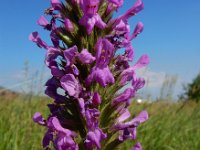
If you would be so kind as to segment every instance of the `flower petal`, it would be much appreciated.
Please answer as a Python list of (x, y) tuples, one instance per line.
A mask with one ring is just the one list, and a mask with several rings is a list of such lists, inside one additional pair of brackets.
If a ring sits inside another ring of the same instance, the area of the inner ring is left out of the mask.
[(48, 47), (46, 43), (41, 39), (38, 33), (39, 32), (34, 32), (29, 35), (29, 40), (30, 40), (37, 44), (38, 47), (47, 49)]
[(92, 54), (88, 52), (88, 50), (87, 49), (83, 49), (79, 55), (78, 56), (78, 57), (82, 63), (86, 64), (90, 64), (96, 60), (96, 58), (92, 56)]
[(73, 64), (74, 61), (77, 54), (78, 54), (78, 50), (77, 46), (74, 46), (65, 50), (64, 51), (64, 56), (67, 62), (66, 63), (68, 67), (70, 65)]
[(67, 91), (70, 96), (76, 96), (78, 95), (80, 91), (79, 90), (79, 84), (77, 80), (76, 79), (73, 74), (67, 74), (63, 76), (60, 81), (61, 83), (61, 87), (62, 85), (63, 89)]
[(137, 62), (133, 67), (134, 69), (138, 69), (144, 67), (149, 64), (149, 60), (150, 62), (148, 55), (144, 54), (146, 55), (142, 55)]
[(142, 150), (142, 147), (140, 143), (136, 143), (134, 147), (130, 149), (133, 150)]
[(33, 121), (41, 125), (45, 125), (45, 121), (43, 120), (46, 120), (42, 117), (41, 113), (37, 112), (36, 112), (33, 117)]

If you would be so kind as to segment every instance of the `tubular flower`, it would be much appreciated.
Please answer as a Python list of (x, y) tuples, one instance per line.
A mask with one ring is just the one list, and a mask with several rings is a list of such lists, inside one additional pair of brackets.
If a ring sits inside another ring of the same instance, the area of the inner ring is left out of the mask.
[(99, 150), (101, 149), (101, 144), (100, 144), (102, 140), (103, 140), (108, 136), (99, 128), (98, 128), (93, 131), (89, 131), (86, 137), (86, 138), (85, 142), (88, 150), (93, 149), (94, 146)]
[(126, 102), (131, 98), (133, 97), (134, 92), (132, 88), (127, 88), (124, 92), (115, 98), (114, 99), (112, 102), (112, 105), (115, 106), (120, 104), (121, 103)]
[[(127, 20), (143, 9), (143, 2), (139, 0), (124, 14), (112, 20), (113, 15), (123, 4), (125, 0), (68, 0), (64, 1), (58, 0), (50, 0), (50, 7), (45, 11), (45, 15), (40, 17), (37, 21), (37, 24), (48, 31), (52, 43), (48, 45), (40, 38), (38, 32), (34, 32), (29, 35), (29, 39), (35, 43), (38, 47), (46, 49), (45, 62), (46, 66), (50, 69), (51, 77), (45, 84), (45, 94), (53, 100), (48, 104), (49, 114), (47, 118), (44, 118), (41, 113), (37, 112), (33, 115), (33, 121), (46, 129), (42, 142), (42, 148), (49, 150), (52, 146), (57, 150), (72, 150), (85, 149), (89, 150), (112, 149), (118, 149), (118, 146), (128, 139), (136, 140), (137, 127), (148, 119), (148, 114), (144, 109), (139, 115), (132, 119), (130, 118), (132, 115), (129, 110), (129, 107), (138, 90), (144, 87), (146, 81), (142, 78), (137, 76), (136, 70), (148, 65), (150, 58), (146, 55), (142, 55), (134, 65), (130, 65), (134, 58), (135, 52), (131, 41), (136, 38), (143, 30), (143, 24), (139, 21), (132, 34)], [(130, 150), (142, 150), (142, 146), (138, 143)], [(118, 52), (119, 49), (125, 52)]]
[(95, 47), (96, 51), (96, 66), (100, 67), (98, 68), (103, 68), (107, 66), (114, 54), (114, 46), (106, 39), (102, 39), (100, 38), (97, 42)]
[(64, 23), (65, 27), (68, 32), (73, 32), (74, 31), (74, 27), (71, 21), (67, 18), (64, 20)]
[(144, 67), (149, 64), (149, 57), (146, 55), (142, 55), (144, 56), (141, 56), (135, 65), (126, 69), (121, 73), (120, 78), (121, 78), (120, 82), (122, 85), (126, 84), (126, 82), (131, 80), (133, 79), (135, 75), (135, 71), (136, 69), (140, 69), (140, 68)]
[(76, 55), (77, 55), (78, 51), (77, 46), (74, 46), (70, 48), (65, 50), (64, 53), (64, 57), (66, 60), (66, 65), (68, 66), (74, 63)]
[(100, 38), (97, 42), (95, 47), (96, 51), (96, 65), (92, 68), (91, 72), (87, 78), (86, 80), (86, 84), (89, 85), (94, 81), (96, 81), (101, 85), (104, 87), (105, 87), (110, 83), (114, 83), (115, 80), (108, 66), (108, 65), (110, 61), (113, 56), (114, 52), (114, 48), (112, 44), (106, 39), (102, 39)]
[(114, 27), (115, 33), (115, 34), (119, 36), (122, 35), (126, 35), (126, 34), (130, 33), (130, 26), (127, 24), (122, 20), (120, 20), (119, 24), (118, 24)]
[(96, 106), (100, 105), (101, 103), (101, 98), (98, 92), (94, 92), (92, 100), (92, 103)]
[(55, 117), (50, 117), (48, 120), (47, 126), (48, 126), (51, 131), (52, 129), (52, 131), (56, 136), (54, 141), (54, 145), (55, 149), (59, 150), (70, 149), (78, 150), (78, 146), (73, 139), (76, 135), (75, 133), (67, 129), (63, 128), (60, 124), (59, 120)]
[(108, 69), (108, 65), (107, 67), (103, 68), (96, 67), (92, 68), (90, 75), (87, 77), (86, 81), (86, 85), (89, 85), (94, 81), (98, 82), (101, 86), (105, 87), (110, 83), (114, 83), (114, 78), (109, 68)]
[(148, 113), (146, 111), (142, 111), (140, 114), (130, 121), (128, 122), (122, 123), (122, 122), (115, 125), (113, 127), (114, 130), (118, 130), (120, 131), (119, 140), (122, 141), (123, 141), (127, 139), (134, 139), (132, 140), (136, 139), (136, 127), (140, 124), (146, 121), (147, 119), (148, 121)]
[(80, 19), (79, 23), (85, 27), (88, 34), (92, 34), (91, 33), (93, 29), (95, 25), (96, 26), (101, 29), (103, 29), (107, 26), (106, 25), (102, 20), (98, 13), (97, 12), (98, 10), (99, 0), (83, 0), (82, 9), (84, 14), (82, 18)]
[(140, 21), (136, 26), (136, 27), (131, 37), (131, 40), (137, 37), (137, 35), (141, 33), (143, 31), (143, 27), (144, 28), (142, 23)]
[(75, 78), (73, 74), (67, 74), (63, 76), (60, 81), (61, 83), (61, 87), (62, 85), (63, 89), (67, 91), (70, 97), (71, 96), (78, 97), (78, 95), (80, 91), (79, 83), (78, 82)]
[(78, 56), (80, 60), (83, 64), (90, 64), (96, 60), (96, 58), (92, 56), (92, 54), (88, 52), (88, 50), (87, 49), (83, 49), (79, 55)]
[(41, 125), (45, 125), (45, 123), (44, 119), (41, 114), (42, 113), (36, 112), (33, 117), (33, 121)]
[(134, 147), (130, 149), (133, 150), (142, 150), (142, 147), (140, 143), (136, 143)]
[(29, 40), (30, 40), (36, 43), (38, 47), (47, 49), (48, 46), (47, 45), (40, 37), (38, 33), (39, 32), (34, 32), (29, 35)]
[(43, 27), (48, 30), (51, 30), (51, 24), (49, 24), (48, 20), (43, 16), (42, 16), (38, 19), (37, 23), (39, 23), (37, 24)]
[(144, 8), (144, 4), (143, 4), (142, 0), (136, 0), (136, 3), (124, 14), (117, 19), (120, 20), (124, 20), (126, 23), (130, 17), (134, 16)]

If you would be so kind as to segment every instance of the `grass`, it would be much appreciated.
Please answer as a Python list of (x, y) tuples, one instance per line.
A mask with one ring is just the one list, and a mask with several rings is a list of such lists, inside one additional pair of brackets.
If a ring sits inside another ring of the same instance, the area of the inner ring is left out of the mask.
[[(150, 115), (150, 119), (145, 123), (139, 126), (137, 131), (137, 140), (141, 142), (144, 150), (200, 150), (200, 104), (190, 102), (183, 105), (183, 103), (161, 102), (154, 102), (156, 103), (144, 104), (132, 104), (131, 112), (135, 114), (144, 109), (148, 110)], [(46, 117), (48, 113), (48, 108), (44, 106), (50, 102), (48, 98), (33, 97), (31, 101), (26, 100), (25, 101), (26, 97), (19, 97), (13, 100), (8, 99), (4, 99), (0, 96), (0, 139), (1, 143), (0, 146), (0, 150), (41, 150), (41, 142), (45, 129), (33, 123), (32, 116), (35, 111), (40, 111)], [(127, 141), (124, 145), (118, 148), (123, 150), (130, 149), (134, 145), (135, 141)]]

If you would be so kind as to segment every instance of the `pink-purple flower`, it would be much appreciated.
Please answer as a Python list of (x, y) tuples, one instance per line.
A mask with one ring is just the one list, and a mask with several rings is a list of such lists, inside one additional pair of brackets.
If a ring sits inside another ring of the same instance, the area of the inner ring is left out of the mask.
[(38, 47), (47, 49), (48, 46), (47, 45), (40, 37), (38, 33), (39, 32), (34, 32), (29, 35), (29, 40), (30, 40), (36, 43)]
[(101, 29), (103, 29), (107, 26), (106, 25), (101, 18), (97, 12), (98, 10), (99, 0), (83, 0), (82, 9), (82, 10), (84, 14), (82, 18), (80, 19), (79, 23), (85, 27), (88, 34), (91, 34), (92, 31), (95, 26), (96, 26)]
[(71, 96), (78, 97), (78, 96), (80, 92), (80, 87), (79, 83), (73, 74), (67, 74), (63, 76), (60, 81), (61, 83), (61, 87), (62, 85), (63, 89), (67, 91), (70, 97)]
[(102, 39), (100, 38), (97, 42), (95, 47), (96, 51), (96, 65), (92, 68), (91, 72), (87, 78), (86, 80), (86, 84), (89, 85), (94, 81), (96, 81), (101, 85), (104, 87), (106, 87), (109, 83), (113, 84), (115, 80), (112, 73), (111, 72), (108, 66), (109, 63), (114, 54), (114, 46), (106, 39)]
[(144, 4), (143, 4), (142, 0), (136, 0), (135, 4), (124, 14), (118, 18), (120, 20), (124, 20), (126, 23), (130, 17), (134, 16), (144, 8)]
[[(144, 78), (137, 76), (137, 69), (147, 66), (149, 62), (149, 57), (143, 54), (133, 66), (131, 63), (134, 59), (135, 52), (131, 41), (136, 38), (143, 30), (143, 24), (139, 21), (132, 34), (128, 19), (142, 10), (144, 6), (142, 0), (137, 0), (133, 6), (121, 16), (112, 19), (113, 13), (117, 11), (123, 4), (125, 0), (73, 0), (64, 2), (60, 0), (50, 0), (50, 6), (45, 12), (45, 16), (41, 16), (36, 23), (41, 26), (49, 32), (49, 36), (52, 44), (47, 45), (40, 37), (37, 31), (30, 34), (29, 39), (35, 43), (38, 47), (46, 49), (45, 64), (50, 70), (52, 77), (45, 83), (45, 94), (53, 100), (48, 106), (50, 113), (46, 119), (37, 111), (33, 116), (33, 121), (47, 129), (44, 135), (42, 143), (43, 148), (49, 150), (52, 145), (57, 150), (72, 150), (85, 149), (89, 150), (98, 149), (115, 149), (127, 139), (136, 140), (137, 127), (148, 119), (148, 113), (144, 110), (137, 116), (131, 119), (132, 114), (130, 113), (129, 108), (138, 90), (144, 87), (145, 83)], [(142, 150), (140, 143), (136, 143), (132, 150)]]
[(131, 67), (130, 67), (126, 69), (121, 73), (120, 78), (121, 78), (120, 83), (123, 85), (127, 83), (127, 81), (129, 81), (133, 79), (135, 75), (135, 70), (139, 69), (140, 68), (144, 67), (149, 64), (149, 59), (148, 55), (144, 55), (142, 56), (141, 56), (137, 62), (136, 63), (136, 64)]
[(134, 147), (130, 149), (133, 150), (142, 150), (142, 147), (140, 143), (136, 143)]
[(119, 140), (122, 141), (126, 140), (127, 139), (131, 139), (135, 140), (136, 138), (136, 127), (140, 124), (146, 121), (147, 119), (148, 121), (148, 113), (146, 111), (142, 111), (140, 114), (131, 120), (127, 122), (119, 122), (112, 127), (114, 131), (115, 130), (118, 130), (120, 132), (119, 135)]
[(70, 21), (67, 17), (64, 21), (65, 29), (69, 32), (73, 32), (74, 30), (74, 26), (72, 22), (71, 23), (71, 19)]
[(93, 56), (92, 55), (90, 52), (89, 53), (87, 49), (83, 49), (79, 55), (78, 56), (79, 60), (84, 64), (90, 64), (96, 60), (97, 59)]

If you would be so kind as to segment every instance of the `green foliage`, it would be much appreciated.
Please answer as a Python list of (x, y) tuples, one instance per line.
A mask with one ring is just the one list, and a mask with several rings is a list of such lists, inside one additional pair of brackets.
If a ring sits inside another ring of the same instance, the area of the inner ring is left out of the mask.
[(200, 72), (196, 77), (192, 82), (193, 83), (188, 84), (185, 88), (184, 86), (185, 93), (182, 95), (181, 96), (182, 99), (191, 100), (196, 101), (196, 102), (200, 101)]
[[(162, 101), (164, 102), (159, 102), (139, 104), (133, 103), (132, 106), (133, 106), (130, 110), (132, 114), (138, 114), (142, 109), (147, 109), (150, 115), (150, 119), (145, 124), (141, 125), (138, 129), (138, 141), (140, 141), (143, 146), (143, 150), (200, 150), (200, 130), (199, 126), (200, 122), (200, 103), (187, 102), (186, 104), (181, 102), (179, 103), (171, 103)], [(0, 114), (0, 139), (1, 143), (0, 146), (0, 150), (41, 150), (41, 143), (43, 136), (45, 128), (38, 128), (38, 125), (33, 123), (32, 118), (36, 108), (46, 117), (48, 115), (48, 111), (47, 107), (42, 107), (50, 102), (48, 98), (35, 97), (30, 101), (23, 100), (23, 96), (13, 100), (6, 100), (0, 97)], [(130, 149), (130, 147), (134, 145), (134, 141), (129, 140), (125, 144), (117, 149), (123, 150)]]

